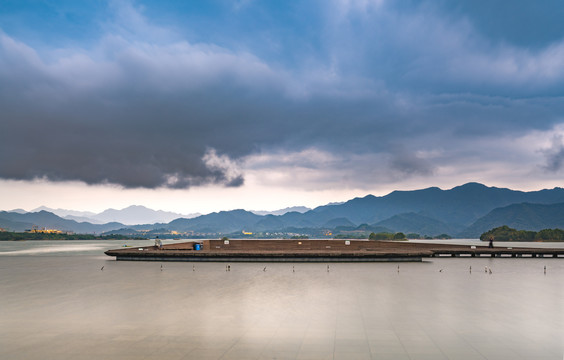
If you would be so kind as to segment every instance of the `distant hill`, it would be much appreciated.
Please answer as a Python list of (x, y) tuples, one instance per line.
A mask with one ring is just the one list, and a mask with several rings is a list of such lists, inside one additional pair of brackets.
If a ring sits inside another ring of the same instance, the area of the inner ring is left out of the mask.
[(484, 232), (497, 227), (505, 225), (518, 230), (523, 230), (538, 231), (543, 229), (560, 228), (564, 228), (564, 203), (550, 204), (541, 204), (521, 203), (519, 204), (513, 204), (508, 206), (495, 209), (479, 219), (469, 227), (459, 234), (464, 237), (477, 237)]
[(2, 216), (4, 212), (0, 212), (0, 228), (7, 229), (10, 231), (21, 232), (32, 228), (34, 224), (32, 223), (26, 222), (26, 221), (22, 219), (23, 221), (12, 220), (7, 218), (2, 217)]
[(210, 236), (245, 232), (262, 233), (286, 232), (315, 234), (365, 231), (368, 227), (378, 229), (390, 229), (395, 232), (412, 233), (433, 236), (444, 233), (459, 237), (477, 237), (483, 232), (495, 227), (503, 225), (530, 230), (538, 230), (557, 226), (564, 227), (559, 219), (564, 218), (558, 204), (564, 203), (564, 188), (526, 192), (486, 186), (478, 183), (469, 183), (449, 190), (442, 190), (436, 187), (411, 191), (396, 191), (384, 196), (369, 195), (344, 202), (325, 205), (303, 212), (306, 208), (298, 207), (279, 210), (280, 215), (272, 214), (261, 215), (245, 210), (222, 211), (190, 218), (177, 213), (151, 210), (142, 206), (131, 206), (121, 210), (109, 209), (101, 213), (85, 217), (105, 224), (91, 224), (79, 213), (67, 213), (65, 219), (44, 211), (34, 213), (18, 214), (14, 212), (1, 212), (0, 217), (0, 226), (20, 231), (35, 225), (79, 232), (103, 232), (119, 229), (123, 232), (135, 232), (151, 234), (161, 231), (188, 233)]
[[(96, 213), (87, 211), (79, 211), (63, 209), (55, 209), (43, 206), (34, 209), (30, 212), (48, 211), (60, 217), (70, 220), (74, 220), (78, 222), (88, 222), (96, 224), (102, 224), (110, 222), (119, 222), (128, 225), (163, 223), (167, 223), (178, 218), (193, 218), (202, 214), (183, 214), (159, 210), (153, 210), (143, 206), (137, 205), (133, 205), (120, 210), (114, 209), (107, 209), (100, 213)], [(22, 211), (11, 211), (14, 212), (26, 213), (24, 210), (18, 209)]]
[(283, 209), (272, 211), (254, 211), (256, 210), (250, 211), (253, 213), (257, 215), (283, 215), (289, 212), (293, 212), (304, 213), (311, 210), (312, 209), (307, 207), (301, 206), (295, 206), (293, 207), (288, 207)]
[(20, 232), (30, 229), (35, 226), (66, 231), (71, 231), (77, 233), (101, 233), (124, 227), (124, 224), (113, 222), (102, 224), (94, 224), (86, 222), (77, 222), (73, 220), (68, 220), (60, 217), (52, 213), (43, 210), (43, 211), (20, 214), (12, 212), (0, 211), (0, 227), (7, 228), (13, 231)]
[(389, 228), (395, 232), (411, 233), (415, 233), (423, 235), (434, 236), (441, 234), (454, 234), (458, 232), (459, 228), (452, 226), (441, 221), (422, 215), (411, 212), (409, 213), (404, 213), (395, 215), (388, 219), (379, 222), (373, 225)]
[(200, 216), (190, 219), (181, 218), (172, 221), (168, 224), (164, 226), (165, 229), (185, 232), (186, 231), (192, 231), (210, 233), (220, 232), (223, 233), (229, 233), (237, 231), (247, 230), (253, 227), (262, 217), (251, 212), (243, 210), (234, 210), (230, 211), (222, 211)]
[[(564, 189), (560, 188), (530, 192), (526, 192), (490, 187), (475, 183), (470, 183), (448, 190), (433, 188), (411, 191), (396, 191), (382, 197), (370, 195), (362, 198), (356, 198), (341, 204), (321, 206), (305, 213), (289, 212), (282, 215), (271, 215), (259, 216), (243, 210), (237, 210), (238, 214), (231, 212), (223, 212), (206, 215), (187, 221), (182, 219), (172, 222), (165, 227), (171, 230), (219, 232), (226, 230), (233, 231), (278, 231), (286, 229), (308, 229), (321, 228), (332, 229), (343, 228), (352, 229), (359, 224), (371, 224), (375, 227), (387, 228), (397, 232), (414, 233), (431, 236), (445, 234), (476, 237), (491, 227), (475, 229), (469, 227), (481, 217), (499, 207), (508, 206), (513, 202), (525, 199), (541, 203), (564, 202)], [(240, 211), (247, 214), (242, 220)]]
[(29, 212), (35, 212), (46, 211), (54, 214), (60, 217), (66, 218), (67, 217), (89, 218), (92, 216), (96, 215), (96, 213), (88, 211), (82, 211), (63, 209), (59, 208), (55, 209), (44, 206), (40, 206), (40, 207), (34, 209)]
[(28, 212), (23, 209), (19, 208), (17, 209), (13, 209), (8, 211), (11, 212), (13, 212), (22, 214)]
[(64, 216), (61, 216), (65, 219), (69, 220), (73, 220), (77, 222), (89, 222), (93, 224), (102, 224), (105, 222), (91, 218), (78, 216), (68, 215)]
[(523, 202), (546, 204), (564, 202), (564, 189), (560, 188), (529, 192), (516, 191), (502, 188), (490, 187), (476, 183), (469, 183), (449, 190), (444, 190), (434, 187), (420, 190), (408, 191), (395, 191), (385, 196), (379, 197), (371, 195), (361, 198), (356, 198), (339, 205), (331, 205), (321, 206), (303, 215), (309, 216), (314, 213), (325, 222), (333, 218), (345, 217), (354, 223), (376, 223), (398, 214), (412, 212), (421, 214), (459, 228), (469, 226), (479, 218), (495, 208)]
[(96, 213), (87, 211), (82, 211), (63, 209), (59, 208), (55, 209), (44, 206), (41, 206), (28, 212), (24, 210), (20, 211), (16, 211), (12, 210), (11, 212), (28, 213), (36, 213), (42, 211), (50, 212), (62, 218), (69, 220), (73, 220), (77, 222), (89, 222), (95, 224), (102, 224), (108, 221), (102, 221), (96, 220), (91, 217), (96, 215)]
[(92, 219), (103, 222), (116, 221), (128, 225), (162, 223), (166, 223), (179, 218), (192, 218), (201, 214), (193, 214), (187, 215), (159, 210), (154, 210), (138, 205), (133, 205), (120, 210), (112, 209), (108, 209), (96, 215), (90, 216)]
[(337, 218), (330, 220), (324, 224), (323, 224), (322, 228), (333, 229), (339, 227), (351, 227), (356, 226), (356, 225), (346, 218), (342, 217), (341, 218)]

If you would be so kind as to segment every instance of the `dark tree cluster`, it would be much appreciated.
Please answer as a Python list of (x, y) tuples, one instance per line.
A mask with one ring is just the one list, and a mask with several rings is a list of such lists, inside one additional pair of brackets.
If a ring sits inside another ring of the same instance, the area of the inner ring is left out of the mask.
[(564, 230), (558, 229), (544, 229), (537, 232), (524, 230), (517, 230), (504, 225), (485, 232), (480, 236), (480, 240), (485, 241), (493, 240), (496, 241), (564, 241)]
[(401, 232), (395, 233), (390, 233), (384, 232), (376, 233), (372, 232), (369, 236), (369, 240), (403, 240), (407, 239), (405, 234)]

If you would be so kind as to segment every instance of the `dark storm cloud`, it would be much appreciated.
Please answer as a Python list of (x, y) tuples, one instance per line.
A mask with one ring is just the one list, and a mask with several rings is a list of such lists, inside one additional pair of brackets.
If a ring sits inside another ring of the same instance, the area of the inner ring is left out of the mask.
[(558, 172), (564, 168), (564, 143), (563, 139), (561, 135), (555, 135), (552, 139), (550, 148), (544, 150), (543, 152), (546, 159), (546, 163), (544, 167), (548, 172), (552, 172), (554, 173)]
[(394, 151), (391, 157), (390, 164), (391, 168), (397, 170), (403, 175), (429, 175), (434, 172), (434, 168), (432, 164), (428, 161), (420, 157), (416, 154), (405, 151), (405, 149), (399, 148)]
[[(496, 37), (476, 19), (481, 10), (461, 10), (417, 1), (408, 10), (381, 0), (374, 9), (352, 6), (350, 1), (328, 16), (315, 57), (300, 65), (288, 60), (281, 66), (256, 57), (251, 51), (237, 51), (209, 44), (194, 44), (179, 39), (166, 40), (170, 32), (150, 25), (132, 7), (118, 8), (134, 25), (108, 27), (117, 33), (105, 35), (92, 49), (72, 49), (44, 54), (5, 34), (0, 33), (0, 178), (30, 180), (43, 177), (54, 181), (77, 180), (91, 184), (110, 183), (126, 187), (183, 188), (211, 183), (237, 187), (244, 183), (245, 158), (262, 153), (297, 153), (308, 148), (339, 155), (326, 162), (297, 160), (303, 168), (318, 169), (322, 165), (337, 171), (346, 167), (357, 173), (370, 164), (349, 166), (347, 160), (373, 154), (384, 156), (391, 171), (404, 176), (432, 176), (438, 167), (423, 150), (456, 148), (462, 143), (495, 141), (496, 137), (520, 136), (534, 129), (549, 130), (562, 121), (564, 100), (557, 96), (564, 87), (564, 41), (552, 34), (545, 47), (529, 47), (519, 42), (502, 43), (509, 35)], [(562, 156), (552, 155), (550, 162), (559, 168)], [(451, 165), (457, 165), (457, 158), (450, 158)]]
[[(30, 180), (45, 177), (51, 180), (80, 180), (90, 184), (114, 183), (129, 187), (188, 187), (212, 182), (236, 187), (244, 183), (241, 174), (235, 173), (225, 153), (232, 157), (241, 157), (252, 149), (253, 125), (263, 116), (261, 106), (252, 105), (253, 101), (261, 102), (261, 94), (250, 94), (243, 84), (261, 73), (260, 65), (251, 59), (234, 64), (238, 59), (229, 54), (216, 53), (206, 54), (206, 49), (190, 49), (162, 48), (160, 54), (129, 49), (120, 54), (112, 65), (98, 64), (86, 58), (71, 58), (56, 64), (47, 65), (30, 49), (5, 36), (2, 40), (0, 104), (3, 112), (1, 139), (2, 178)], [(184, 63), (172, 56), (195, 56)], [(211, 63), (211, 74), (205, 74), (206, 61)], [(161, 58), (156, 61), (150, 58), (151, 54)], [(244, 89), (233, 89), (241, 85)]]
[[(288, 82), (250, 55), (235, 55), (220, 49), (179, 44), (169, 47), (149, 48), (122, 48), (109, 63), (97, 63), (85, 57), (68, 58), (53, 64), (46, 64), (32, 49), (6, 36), (2, 37), (2, 69), (2, 84), (0, 101), (3, 112), (1, 143), (2, 177), (12, 179), (80, 180), (89, 184), (114, 183), (129, 187), (188, 187), (212, 182), (234, 187), (244, 182), (235, 160), (265, 146), (303, 146), (305, 142), (315, 143), (341, 133), (345, 142), (361, 130), (378, 127), (370, 115), (356, 114), (366, 112), (367, 101), (343, 101), (332, 103), (325, 99), (292, 98), (291, 89), (301, 85)], [(341, 121), (350, 114), (356, 117), (349, 122)]]

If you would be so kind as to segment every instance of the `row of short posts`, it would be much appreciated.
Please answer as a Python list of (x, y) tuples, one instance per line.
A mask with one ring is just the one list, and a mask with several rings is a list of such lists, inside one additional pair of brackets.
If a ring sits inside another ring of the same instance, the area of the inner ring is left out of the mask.
[[(547, 257), (558, 258), (560, 254), (556, 253), (533, 253), (535, 252), (527, 253), (519, 253), (511, 252), (505, 253), (501, 252), (489, 253), (461, 253), (455, 252), (450, 254), (451, 257), (460, 257), (464, 255), (471, 257), (481, 257), (484, 255), (492, 257), (504, 257), (503, 255), (510, 255), (505, 257), (520, 258), (525, 256), (523, 255), (528, 255), (533, 258), (539, 257), (540, 258)], [(448, 256), (448, 254), (442, 253), (437, 252), (432, 254), (431, 257), (441, 257), (442, 254)]]

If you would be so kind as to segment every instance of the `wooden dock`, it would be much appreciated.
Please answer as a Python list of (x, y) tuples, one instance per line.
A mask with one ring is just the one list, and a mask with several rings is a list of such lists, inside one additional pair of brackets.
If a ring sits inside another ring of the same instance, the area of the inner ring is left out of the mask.
[[(539, 257), (564, 258), (564, 249), (544, 248), (522, 248), (509, 246), (489, 248), (485, 246), (474, 246), (431, 244), (414, 243), (395, 241), (338, 240), (204, 240), (165, 245), (160, 248), (155, 246), (109, 250), (104, 253), (109, 256), (115, 256), (117, 260), (140, 261), (182, 261), (205, 262), (382, 262), (421, 261), (425, 258), (442, 257), (481, 257), (534, 258)], [(200, 250), (195, 250), (195, 244), (199, 244)]]
[(564, 258), (564, 249), (527, 248), (486, 248), (488, 249), (455, 250), (455, 251), (447, 249), (440, 249), (434, 250), (432, 257), (503, 257), (516, 258), (527, 257), (532, 258), (541, 257), (539, 258), (548, 257), (556, 258), (560, 257)]

